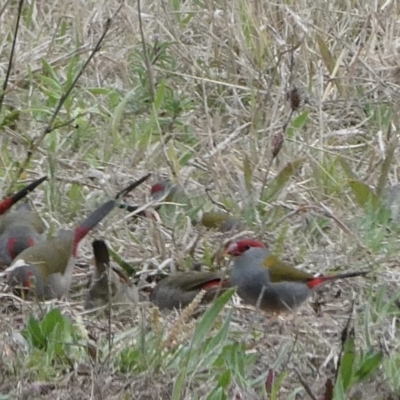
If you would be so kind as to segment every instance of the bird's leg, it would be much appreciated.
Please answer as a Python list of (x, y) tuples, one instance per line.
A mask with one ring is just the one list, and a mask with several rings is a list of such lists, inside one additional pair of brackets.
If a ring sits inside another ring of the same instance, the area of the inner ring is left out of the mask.
[(256, 318), (259, 314), (260, 307), (263, 296), (266, 289), (266, 288), (267, 287), (263, 286), (256, 303), (255, 308), (255, 309), (251, 318), (250, 322), (248, 326), (249, 327), (247, 331), (245, 336), (246, 338), (247, 339), (250, 334), (250, 331), (253, 326), (254, 326)]

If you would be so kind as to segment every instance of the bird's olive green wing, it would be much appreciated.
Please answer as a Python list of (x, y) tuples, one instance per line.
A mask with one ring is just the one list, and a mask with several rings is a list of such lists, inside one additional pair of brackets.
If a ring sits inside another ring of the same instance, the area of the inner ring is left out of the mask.
[(41, 271), (45, 281), (47, 280), (49, 275), (56, 273), (64, 274), (69, 260), (72, 255), (74, 231), (70, 231), (68, 235), (63, 235), (62, 240), (58, 237), (52, 238), (28, 248), (19, 254), (16, 260), (23, 260), (27, 263), (37, 266)]
[(312, 275), (304, 271), (299, 270), (286, 264), (273, 255), (271, 255), (266, 258), (264, 265), (267, 269), (268, 267), (271, 282), (275, 283), (284, 281), (305, 282), (312, 278)]
[(202, 272), (193, 271), (193, 272), (180, 273), (175, 275), (170, 276), (162, 281), (166, 285), (175, 287), (180, 289), (184, 291), (189, 291), (197, 289), (201, 289), (202, 286), (213, 280), (218, 280), (222, 279), (216, 274), (211, 272), (206, 271)]

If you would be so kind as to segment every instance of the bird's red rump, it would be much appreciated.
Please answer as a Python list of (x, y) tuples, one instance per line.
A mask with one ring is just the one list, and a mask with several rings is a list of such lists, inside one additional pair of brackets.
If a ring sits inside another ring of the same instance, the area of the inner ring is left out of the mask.
[(73, 256), (76, 257), (78, 248), (78, 246), (81, 240), (87, 235), (91, 228), (87, 228), (77, 227), (75, 230), (73, 245)]
[(321, 277), (317, 277), (309, 278), (311, 279), (307, 282), (307, 286), (311, 289), (315, 288), (321, 285), (330, 280), (334, 279), (334, 277), (326, 276), (319, 276)]
[(4, 214), (13, 204), (14, 202), (12, 197), (6, 199), (1, 202), (0, 203), (0, 215)]
[(7, 246), (7, 250), (11, 258), (14, 259), (17, 255), (15, 249), (16, 240), (15, 237), (12, 237), (8, 239)]
[(209, 290), (213, 288), (221, 286), (221, 279), (217, 278), (218, 279), (211, 280), (206, 283), (203, 285), (202, 285), (201, 289), (205, 290)]

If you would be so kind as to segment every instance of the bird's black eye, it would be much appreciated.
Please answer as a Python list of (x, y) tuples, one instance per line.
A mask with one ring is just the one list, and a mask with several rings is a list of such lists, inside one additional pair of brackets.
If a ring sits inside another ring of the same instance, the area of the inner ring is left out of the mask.
[(249, 245), (245, 245), (244, 247), (244, 251), (245, 251), (249, 250), (251, 246)]

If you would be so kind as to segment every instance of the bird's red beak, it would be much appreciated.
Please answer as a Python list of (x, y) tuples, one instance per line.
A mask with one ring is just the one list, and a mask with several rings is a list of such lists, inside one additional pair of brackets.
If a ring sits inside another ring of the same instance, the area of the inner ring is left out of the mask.
[(240, 255), (239, 250), (237, 243), (232, 243), (227, 247), (226, 252), (227, 254), (232, 256), (236, 256)]

